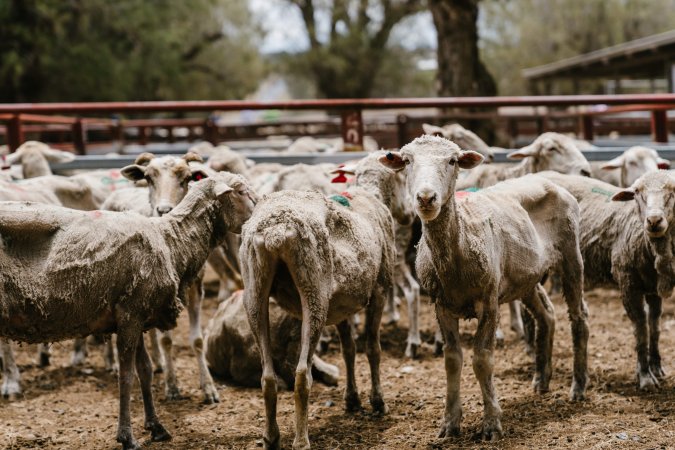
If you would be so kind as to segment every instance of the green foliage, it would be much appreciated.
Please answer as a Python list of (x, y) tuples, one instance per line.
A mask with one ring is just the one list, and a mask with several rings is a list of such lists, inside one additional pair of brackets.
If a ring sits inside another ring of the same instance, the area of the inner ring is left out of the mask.
[(222, 98), (240, 98), (253, 90), (264, 73), (264, 66), (257, 53), (256, 40), (258, 31), (253, 24), (245, 0), (71, 0), (0, 0), (0, 86), (0, 101), (101, 101)]
[(500, 95), (518, 95), (527, 93), (526, 81), (521, 76), (521, 69), (537, 66), (675, 28), (675, 0), (482, 0), (481, 5), (482, 22), (481, 41), (483, 59), (498, 82)]

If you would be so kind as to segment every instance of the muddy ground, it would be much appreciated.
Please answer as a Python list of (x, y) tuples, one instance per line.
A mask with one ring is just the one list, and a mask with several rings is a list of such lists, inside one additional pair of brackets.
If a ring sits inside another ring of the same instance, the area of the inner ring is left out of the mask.
[[(383, 332), (382, 378), (385, 395), (391, 411), (387, 417), (373, 417), (368, 412), (369, 371), (364, 353), (357, 355), (357, 378), (366, 412), (349, 415), (343, 411), (342, 387), (327, 387), (316, 383), (312, 389), (310, 413), (310, 439), (314, 448), (369, 449), (495, 448), (675, 448), (675, 300), (665, 302), (661, 341), (663, 361), (668, 376), (659, 393), (638, 393), (634, 381), (635, 362), (632, 331), (616, 292), (598, 291), (588, 293), (591, 333), (589, 351), (591, 383), (588, 400), (577, 404), (567, 401), (571, 378), (572, 349), (566, 310), (559, 296), (554, 296), (557, 318), (554, 348), (554, 371), (550, 394), (535, 395), (530, 385), (533, 365), (522, 344), (507, 329), (505, 346), (496, 352), (496, 384), (503, 412), (504, 439), (495, 445), (477, 441), (482, 411), (479, 388), (471, 367), (471, 338), (476, 322), (463, 322), (462, 329), (465, 353), (462, 380), (464, 418), (461, 438), (436, 439), (443, 408), (445, 377), (442, 360), (433, 356), (431, 344), (423, 348), (419, 360), (409, 361), (403, 356), (407, 322), (404, 310), (400, 328), (388, 325)], [(89, 449), (114, 449), (118, 407), (116, 378), (103, 369), (102, 348), (93, 348), (86, 366), (77, 369), (68, 367), (70, 343), (54, 344), (52, 366), (46, 370), (34, 367), (35, 347), (24, 345), (16, 351), (24, 389), (23, 398), (0, 404), (0, 422), (5, 432), (0, 435), (0, 448)], [(154, 384), (159, 416), (174, 438), (168, 443), (148, 443), (148, 435), (142, 431), (143, 413), (138, 386), (132, 401), (133, 428), (137, 438), (151, 449), (235, 449), (256, 448), (262, 446), (263, 406), (260, 390), (234, 387), (218, 381), (221, 404), (203, 405), (198, 385), (197, 367), (187, 341), (187, 315), (183, 313), (177, 333), (177, 374), (185, 399), (171, 402), (165, 400), (161, 375), (155, 377)], [(279, 420), (284, 448), (290, 448), (293, 436), (293, 397), (285, 391), (279, 399)], [(433, 314), (428, 304), (423, 304), (422, 333), (427, 343), (432, 341)], [(335, 342), (325, 359), (340, 366), (342, 384), (345, 370)], [(204, 315), (210, 318), (217, 305), (212, 297), (205, 302)], [(502, 322), (506, 330), (508, 315), (504, 306)]]

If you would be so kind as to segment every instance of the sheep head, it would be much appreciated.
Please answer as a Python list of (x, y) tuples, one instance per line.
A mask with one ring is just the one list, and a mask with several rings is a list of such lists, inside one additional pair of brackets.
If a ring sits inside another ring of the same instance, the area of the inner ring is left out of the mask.
[(532, 144), (528, 146), (510, 153), (506, 156), (513, 159), (517, 159), (530, 158), (534, 172), (539, 172), (547, 170), (552, 170), (561, 173), (575, 175), (590, 176), (591, 172), (590, 165), (575, 143), (572, 139), (559, 133), (547, 132), (539, 136)]

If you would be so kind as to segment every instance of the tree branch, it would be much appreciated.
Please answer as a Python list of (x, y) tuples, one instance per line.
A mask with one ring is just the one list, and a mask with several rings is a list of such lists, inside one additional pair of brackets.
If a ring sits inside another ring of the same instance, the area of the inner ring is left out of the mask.
[(194, 59), (203, 51), (205, 47), (221, 39), (226, 35), (221, 31), (215, 32), (203, 35), (201, 39), (195, 44), (181, 55), (181, 59), (184, 61), (190, 61)]
[(319, 47), (319, 42), (317, 36), (316, 25), (314, 15), (314, 7), (313, 0), (290, 0), (290, 2), (296, 5), (300, 10), (303, 18), (310, 42), (311, 48), (315, 49)]

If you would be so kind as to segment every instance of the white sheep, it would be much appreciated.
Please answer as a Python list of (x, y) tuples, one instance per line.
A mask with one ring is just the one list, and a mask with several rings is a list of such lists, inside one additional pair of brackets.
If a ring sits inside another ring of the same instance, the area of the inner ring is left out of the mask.
[(54, 206), (20, 202), (0, 203), (0, 236), (2, 243), (0, 254), (0, 336), (29, 343), (61, 340), (97, 333), (116, 333), (119, 358), (120, 411), (117, 439), (125, 449), (140, 449), (133, 436), (130, 417), (130, 396), (135, 367), (140, 383), (145, 410), (145, 428), (151, 431), (153, 441), (171, 438), (157, 417), (152, 398), (152, 367), (142, 339), (142, 331), (152, 328), (168, 329), (174, 327), (190, 286), (203, 266), (210, 251), (231, 231), (237, 232), (254, 209), (249, 194), (233, 190), (228, 184), (246, 181), (235, 175), (217, 174), (195, 184), (177, 208), (159, 218), (147, 218), (137, 214), (94, 211), (84, 212)]
[(21, 164), (22, 168), (23, 178), (30, 178), (52, 174), (49, 164), (49, 162), (60, 163), (71, 162), (76, 158), (73, 153), (50, 148), (48, 145), (37, 141), (27, 141), (20, 146), (15, 152), (7, 155), (3, 158), (8, 165)]
[(598, 170), (594, 170), (594, 177), (603, 181), (622, 187), (629, 187), (641, 176), (646, 173), (658, 171), (660, 169), (669, 169), (670, 162), (660, 157), (656, 150), (643, 146), (633, 146), (625, 151), (619, 156), (609, 161), (597, 165)]
[(564, 275), (563, 289), (571, 320), (574, 345), (574, 369), (571, 397), (578, 400), (584, 398), (587, 381), (587, 314), (582, 295), (583, 265), (578, 244), (579, 209), (571, 194), (553, 183), (534, 175), (504, 182), (460, 199), (455, 199), (455, 185), (459, 169), (472, 169), (484, 159), (478, 152), (461, 150), (456, 144), (439, 137), (423, 136), (402, 148), (400, 152), (391, 152), (380, 160), (395, 171), (405, 168), (409, 193), (414, 200), (415, 211), (422, 221), (423, 233), (419, 244), (416, 266), (421, 283), (435, 299), (437, 317), (445, 342), (444, 350), (447, 381), (446, 407), (440, 437), (459, 433), (462, 411), (459, 390), (462, 361), (458, 318), (478, 318), (478, 326), (474, 339), (473, 368), (482, 390), (484, 410), (482, 435), (489, 440), (502, 436), (501, 413), (493, 383), (493, 353), (500, 303), (521, 299), (537, 320), (537, 347), (534, 383), (535, 391), (547, 392), (551, 375), (551, 357), (554, 318), (552, 306), (539, 282), (551, 267), (561, 267)]
[(492, 162), (494, 159), (494, 151), (478, 135), (457, 123), (447, 124), (441, 127), (426, 123), (422, 125), (424, 133), (428, 135), (443, 137), (454, 142), (463, 150), (471, 150), (476, 151), (484, 157), (486, 162)]
[[(658, 380), (664, 377), (659, 349), (659, 323), (661, 315), (663, 298), (669, 298), (675, 285), (675, 262), (673, 255), (675, 240), (675, 179), (666, 171), (649, 172), (639, 178), (628, 189), (621, 189), (598, 180), (547, 172), (542, 175), (568, 190), (578, 201), (581, 211), (580, 245), (585, 264), (585, 284), (587, 288), (604, 287), (618, 288), (621, 292), (622, 300), (628, 316), (633, 324), (636, 341), (637, 365), (636, 375), (640, 389), (651, 390), (659, 386)], [(644, 309), (648, 304), (648, 314)]]
[(379, 373), (380, 352), (379, 333), (383, 306), (392, 290), (395, 249), (392, 218), (389, 208), (395, 173), (377, 164), (378, 152), (362, 160), (355, 169), (356, 185), (340, 195), (329, 198), (316, 192), (282, 191), (267, 196), (258, 205), (243, 229), (240, 257), (245, 288), (245, 303), (250, 324), (261, 352), (263, 363), (262, 389), (265, 402), (266, 416), (264, 442), (265, 448), (280, 448), (280, 435), (276, 420), (277, 385), (270, 339), (268, 305), (270, 296), (274, 297), (282, 308), (302, 321), (301, 351), (295, 374), (296, 422), (294, 448), (309, 448), (308, 425), (308, 398), (312, 380), (310, 370), (314, 350), (325, 325), (336, 324), (340, 336), (347, 373), (345, 396), (347, 410), (353, 411), (360, 408), (354, 368), (355, 347), (349, 318), (361, 309), (366, 308), (366, 350), (371, 370), (371, 405), (376, 413), (387, 413), (382, 392)]

